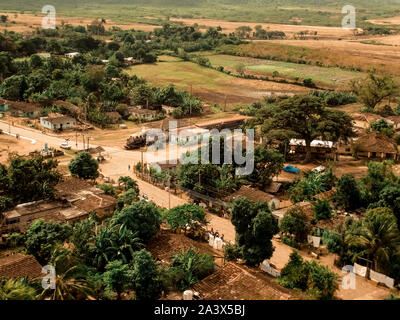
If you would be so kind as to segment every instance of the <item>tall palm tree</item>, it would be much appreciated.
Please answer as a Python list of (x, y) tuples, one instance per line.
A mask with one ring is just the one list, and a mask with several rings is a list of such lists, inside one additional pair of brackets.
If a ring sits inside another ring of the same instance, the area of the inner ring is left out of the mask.
[(56, 271), (55, 289), (48, 288), (43, 290), (39, 297), (42, 299), (59, 300), (72, 300), (87, 299), (92, 297), (93, 291), (92, 283), (87, 278), (88, 268), (79, 263), (81, 262), (72, 255), (72, 250), (60, 246), (55, 248), (49, 263), (54, 266)]
[(21, 279), (10, 279), (6, 280), (4, 279), (0, 279), (0, 300), (35, 300), (36, 292), (34, 288), (30, 286), (28, 280), (25, 278)]
[(358, 247), (363, 249), (355, 256), (363, 256), (367, 255), (373, 262), (374, 269), (377, 271), (385, 264), (389, 262), (392, 255), (396, 255), (400, 253), (400, 233), (396, 222), (396, 218), (387, 214), (367, 214), (367, 216), (363, 221), (360, 229), (356, 232), (348, 234), (345, 239), (348, 245)]

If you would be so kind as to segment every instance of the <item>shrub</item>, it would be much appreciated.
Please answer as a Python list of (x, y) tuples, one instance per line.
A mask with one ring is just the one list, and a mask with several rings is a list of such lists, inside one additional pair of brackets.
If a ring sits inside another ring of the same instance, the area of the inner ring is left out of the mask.
[(313, 204), (314, 216), (315, 220), (319, 221), (320, 220), (325, 220), (330, 219), (332, 214), (332, 210), (329, 201), (326, 199), (321, 199), (323, 200), (318, 200)]

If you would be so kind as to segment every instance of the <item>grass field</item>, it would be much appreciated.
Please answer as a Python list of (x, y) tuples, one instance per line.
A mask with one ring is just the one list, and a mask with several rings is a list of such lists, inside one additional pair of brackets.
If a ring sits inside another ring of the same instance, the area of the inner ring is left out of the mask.
[(302, 64), (299, 64), (261, 59), (241, 57), (236, 56), (213, 54), (215, 55), (207, 55), (213, 66), (217, 67), (221, 66), (231, 71), (236, 72), (235, 68), (240, 64), (244, 64), (246, 72), (260, 76), (271, 76), (275, 71), (279, 73), (278, 78), (288, 78), (292, 79), (299, 78), (300, 81), (306, 78), (311, 78), (315, 82), (321, 85), (336, 86), (344, 85), (351, 79), (353, 79), (365, 75), (359, 72), (348, 71), (335, 67), (328, 68)]
[(252, 102), (260, 100), (264, 96), (274, 94), (301, 93), (309, 90), (300, 86), (257, 80), (252, 80), (236, 78), (214, 70), (202, 67), (194, 63), (181, 61), (167, 61), (162, 57), (159, 59), (165, 62), (158, 62), (154, 64), (132, 66), (128, 71), (130, 74), (134, 74), (147, 80), (156, 85), (165, 86), (171, 83), (180, 89), (186, 90), (198, 96), (208, 103), (225, 104), (225, 95), (227, 100), (227, 105), (233, 105)]

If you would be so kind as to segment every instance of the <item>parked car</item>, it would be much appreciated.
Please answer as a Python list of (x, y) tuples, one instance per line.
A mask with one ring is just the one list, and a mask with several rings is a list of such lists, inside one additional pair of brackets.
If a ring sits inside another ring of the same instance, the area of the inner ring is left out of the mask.
[(301, 170), (291, 165), (287, 165), (289, 166), (286, 166), (282, 169), (286, 172), (293, 173), (297, 173)]
[(320, 173), (325, 172), (326, 168), (327, 167), (322, 166), (318, 166), (318, 167), (312, 169), (311, 171)]
[(72, 149), (71, 148), (71, 147), (67, 141), (64, 141), (66, 142), (62, 142), (60, 145), (60, 148), (68, 150)]

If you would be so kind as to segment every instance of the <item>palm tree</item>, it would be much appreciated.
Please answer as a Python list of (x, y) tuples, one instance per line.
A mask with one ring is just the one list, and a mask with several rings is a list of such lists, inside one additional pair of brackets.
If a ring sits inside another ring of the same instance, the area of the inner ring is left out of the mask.
[(55, 289), (48, 288), (43, 290), (39, 297), (43, 299), (56, 300), (73, 300), (86, 299), (91, 297), (93, 293), (93, 287), (91, 282), (87, 278), (88, 268), (79, 263), (81, 262), (72, 255), (72, 250), (62, 247), (57, 247), (53, 252), (50, 262), (50, 264), (54, 266), (56, 271)]
[(386, 263), (390, 261), (391, 256), (396, 255), (400, 253), (400, 233), (396, 222), (396, 218), (391, 214), (375, 211), (383, 208), (378, 208), (370, 211), (362, 222), (361, 228), (356, 232), (348, 234), (345, 239), (348, 245), (361, 248), (362, 250), (355, 256), (363, 256), (367, 255), (373, 262), (374, 269), (377, 271)]
[(10, 279), (6, 280), (4, 279), (0, 279), (0, 300), (35, 300), (36, 292), (34, 288), (30, 286), (28, 280), (25, 278), (21, 279)]
[(86, 275), (84, 271), (82, 266), (73, 266), (63, 273), (61, 274), (57, 274), (56, 277), (55, 289), (47, 288), (49, 289), (44, 289), (39, 298), (45, 299), (54, 300), (81, 300), (91, 298), (93, 294), (92, 284), (86, 279)]

